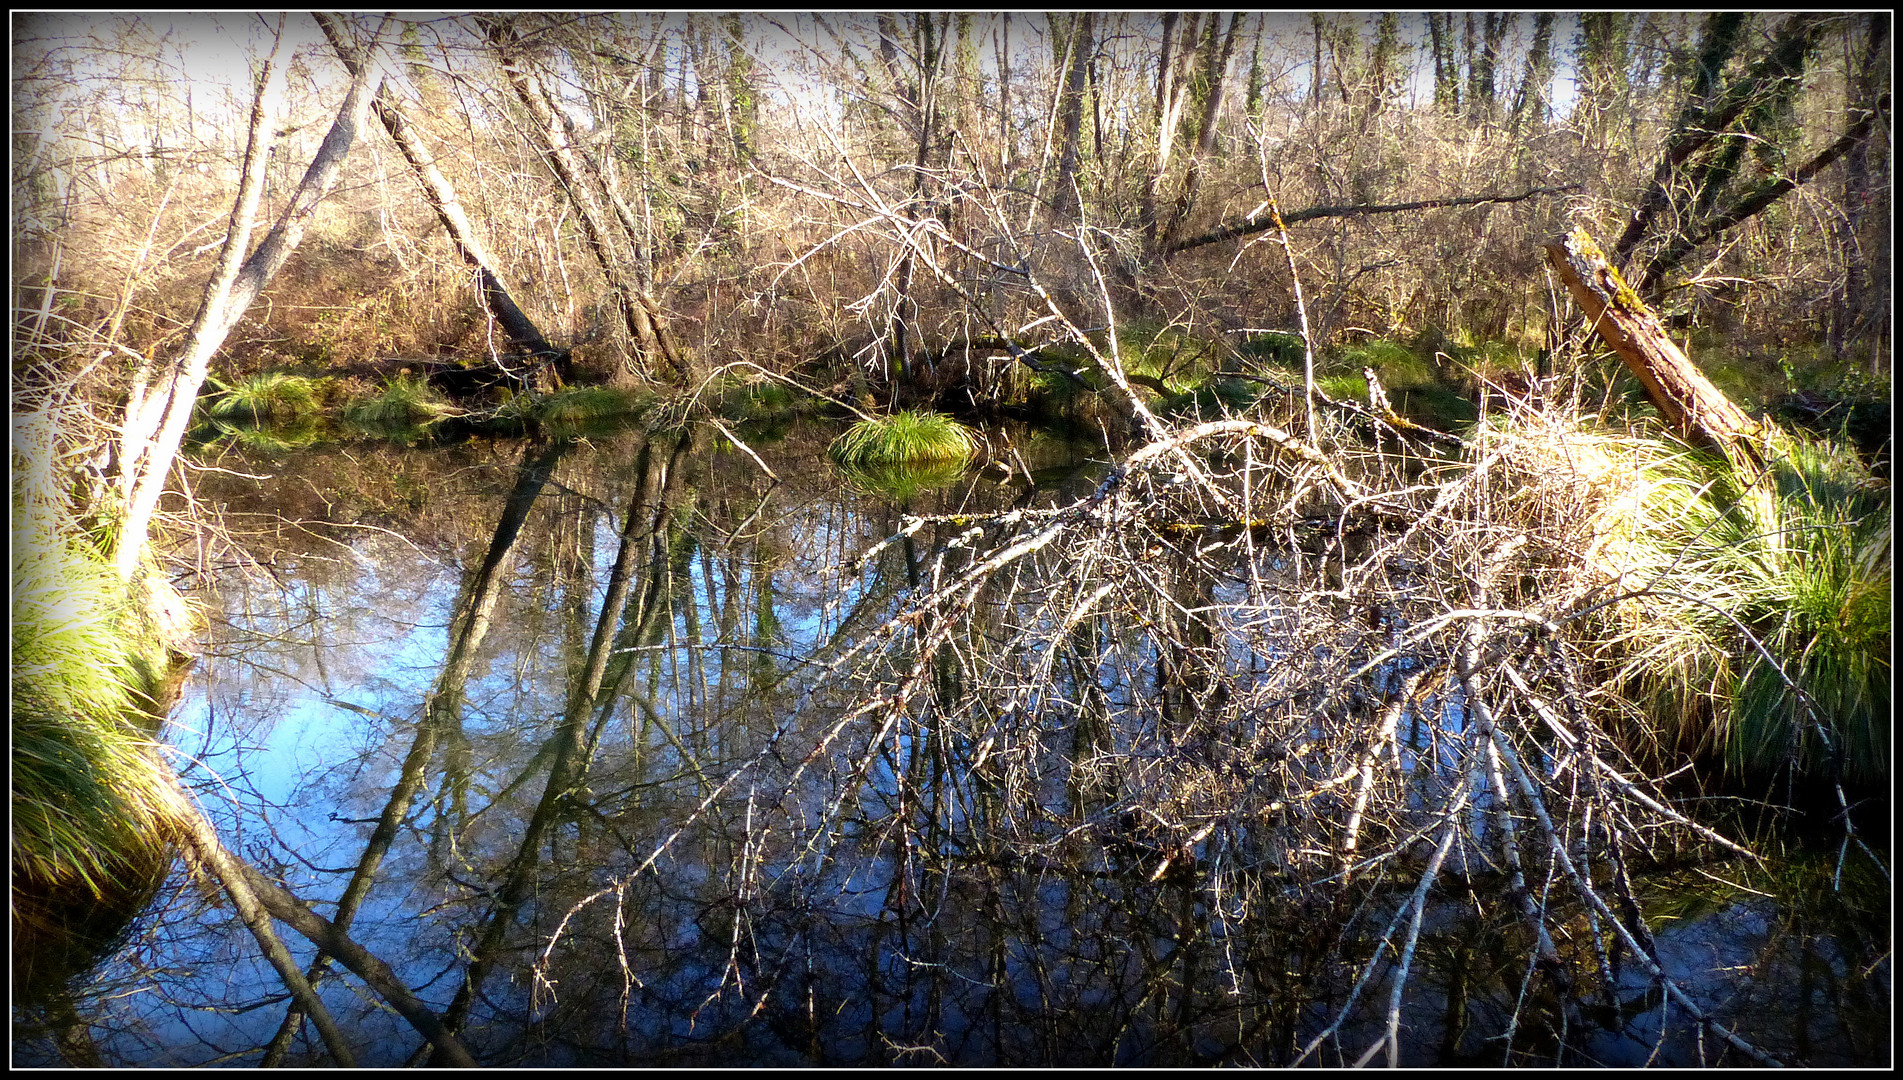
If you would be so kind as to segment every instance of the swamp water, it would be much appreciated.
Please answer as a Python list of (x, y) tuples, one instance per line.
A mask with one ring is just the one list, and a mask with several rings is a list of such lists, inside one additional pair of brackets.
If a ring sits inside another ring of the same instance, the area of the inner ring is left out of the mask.
[[(1031, 492), (974, 473), (891, 501), (825, 461), (823, 433), (800, 432), (762, 453), (780, 483), (731, 445), (630, 431), (565, 445), (477, 440), (418, 450), (371, 443), (204, 463), (195, 494), (225, 511), (229, 544), (265, 561), (261, 573), (239, 576), (234, 551), (206, 548), (200, 596), (216, 614), (210, 647), (167, 731), (184, 775), (229, 845), (330, 918), (352, 909), (350, 934), (394, 969), (486, 1065), (1283, 1064), (1333, 1019), (1352, 987), (1324, 958), (1354, 951), (1336, 932), (1387, 917), (1341, 907), (1231, 917), (1228, 903), (1130, 841), (1075, 859), (948, 839), (931, 851), (888, 824), (908, 789), (948, 803), (939, 820), (1040, 811), (999, 805), (979, 784), (931, 785), (933, 748), (899, 738), (860, 768), (830, 760), (852, 719), (824, 664), (886, 622), (958, 522), (929, 527), (856, 569), (859, 555), (899, 529), (903, 513), (970, 513), (1079, 497), (1102, 475), (1101, 450), (1023, 440), (1040, 485)], [(1835, 850), (1660, 873), (1639, 883), (1664, 963), (1705, 1009), (1787, 1063), (1877, 1065), (1889, 1063), (1888, 884), (1852, 860), (1834, 890)], [(1542, 988), (1528, 973), (1509, 906), (1448, 882), (1428, 910), (1401, 1022), (1408, 1064), (1700, 1064), (1720, 1055), (1631, 962), (1606, 973), (1584, 1031), (1529, 1020)], [(59, 1040), (110, 1065), (254, 1065), (285, 1022), (285, 989), (234, 917), (179, 873), (77, 994)], [(416, 1033), (344, 974), (319, 988), (363, 1066), (423, 1063)], [(1349, 1063), (1379, 1037), (1388, 990), (1376, 976), (1349, 1022), (1309, 1062)], [(57, 1063), (54, 1035), (16, 1007), (14, 1065)], [(1088, 799), (1047, 760), (1030, 760), (1050, 807)], [(327, 1060), (307, 1024), (286, 1043), (287, 1064)], [(772, 762), (788, 789), (763, 788), (746, 762)], [(1073, 733), (1048, 730), (1042, 747), (1053, 760), (1073, 748)], [(291, 951), (308, 966), (312, 947), (287, 931)]]

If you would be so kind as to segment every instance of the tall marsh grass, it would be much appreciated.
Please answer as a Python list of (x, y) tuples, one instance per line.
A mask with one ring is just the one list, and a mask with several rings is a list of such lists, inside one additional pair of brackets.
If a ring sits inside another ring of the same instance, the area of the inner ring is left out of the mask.
[(1656, 437), (1555, 427), (1509, 432), (1516, 479), (1547, 512), (1578, 522), (1577, 555), (1584, 571), (1577, 600), (1623, 597), (1598, 609), (1603, 658), (1642, 718), (1642, 731), (1655, 747), (1716, 754), (1736, 779), (1763, 778), (1786, 766), (1807, 777), (1841, 773), (1854, 783), (1886, 782), (1889, 768), (1891, 519), (1888, 485), (1873, 479), (1853, 449), (1818, 439), (1779, 437), (1766, 473)]
[(16, 530), (11, 554), (12, 858), (16, 876), (99, 896), (117, 886), (128, 869), (163, 859), (177, 819), (151, 738), (136, 725), (142, 701), (154, 693), (153, 643), (142, 639), (113, 568), (97, 553), (29, 526), (25, 536)]
[(48, 992), (90, 962), (140, 907), (172, 862), (172, 842), (186, 821), (145, 723), (170, 669), (168, 624), (176, 631), (185, 612), (158, 610), (177, 594), (157, 584), (133, 593), (122, 584), (102, 549), (73, 523), (62, 418), (54, 409), (12, 415), (10, 553), (11, 852), (15, 993), (24, 1001)]

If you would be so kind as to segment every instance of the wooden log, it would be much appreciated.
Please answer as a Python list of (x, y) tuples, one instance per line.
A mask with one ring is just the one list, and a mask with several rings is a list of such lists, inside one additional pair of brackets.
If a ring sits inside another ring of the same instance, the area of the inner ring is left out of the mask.
[(1601, 337), (1638, 378), (1667, 424), (1691, 441), (1729, 452), (1737, 451), (1757, 465), (1763, 464), (1756, 441), (1770, 432), (1765, 425), (1744, 413), (1706, 378), (1666, 333), (1661, 321), (1609, 263), (1602, 251), (1583, 227), (1544, 244), (1549, 260)]

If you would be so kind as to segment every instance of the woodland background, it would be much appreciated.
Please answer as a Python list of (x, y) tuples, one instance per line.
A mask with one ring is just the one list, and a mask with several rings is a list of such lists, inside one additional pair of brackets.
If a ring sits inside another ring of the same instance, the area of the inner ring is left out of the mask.
[[(383, 91), (407, 116), (485, 239), (514, 298), (586, 379), (690, 382), (729, 361), (851, 372), (900, 397), (1001, 400), (1012, 366), (939, 363), (997, 328), (1032, 346), (1044, 308), (1024, 279), (1035, 276), (1085, 329), (1114, 316), (1229, 344), (1296, 325), (1290, 264), (1269, 233), (1268, 198), (1287, 216), (1318, 347), (1386, 338), (1443, 363), (1448, 345), (1502, 342), (1531, 356), (1558, 330), (1538, 244), (1578, 223), (1595, 233), (1729, 387), (1761, 407), (1804, 395), (1886, 397), (1890, 352), (1889, 16), (1881, 13), (1187, 14), (532, 15), (394, 20), (383, 29)], [(193, 318), (234, 193), (255, 58), (270, 47), (270, 18), (15, 15), (12, 174), (16, 392), (83, 372), (88, 393), (111, 399), (143, 357), (175, 347)], [(277, 366), (342, 372), (361, 362), (480, 353), (495, 337), (466, 268), (390, 138), (370, 123), (303, 246), (233, 332), (211, 370), (222, 378)], [(283, 25), (288, 71), (261, 213), (268, 221), (310, 160), (347, 81), (334, 47), (301, 15)], [(1525, 200), (1369, 212), (1369, 208), (1531, 192)], [(361, 42), (376, 23), (359, 17), (345, 30)], [(625, 229), (598, 228), (611, 200)]]

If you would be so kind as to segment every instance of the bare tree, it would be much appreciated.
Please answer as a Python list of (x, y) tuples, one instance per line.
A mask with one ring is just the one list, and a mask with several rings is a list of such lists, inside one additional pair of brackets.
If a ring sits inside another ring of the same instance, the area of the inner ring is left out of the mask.
[(271, 64), (267, 61), (260, 71), (238, 199), (231, 215), (219, 269), (208, 284), (198, 315), (177, 354), (161, 370), (136, 377), (113, 467), (124, 506), (116, 558), (120, 576), (131, 581), (145, 546), (152, 516), (164, 489), (197, 394), (207, 374), (210, 359), (273, 275), (286, 263), (336, 180), (370, 103), (370, 64), (361, 65), (349, 85), (335, 120), (281, 218), (255, 250), (239, 264), (264, 186), (263, 163), (269, 140), (268, 99)]

